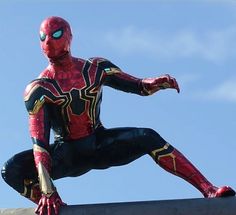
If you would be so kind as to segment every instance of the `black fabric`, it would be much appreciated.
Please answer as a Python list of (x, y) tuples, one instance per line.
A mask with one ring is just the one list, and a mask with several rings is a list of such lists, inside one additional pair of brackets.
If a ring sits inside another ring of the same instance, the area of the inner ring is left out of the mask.
[[(146, 154), (150, 154), (153, 150), (161, 148), (167, 143), (158, 133), (151, 129), (147, 128), (136, 128), (128, 127), (122, 128), (104, 129), (103, 127), (96, 130), (94, 134), (75, 141), (66, 142), (62, 141), (54, 142), (56, 143), (50, 145), (50, 152), (52, 159), (52, 169), (51, 176), (54, 180), (65, 177), (73, 177), (81, 175), (93, 169), (105, 169), (114, 166), (125, 165)], [(37, 182), (37, 172), (34, 163), (33, 150), (28, 150), (23, 152), (22, 152), (15, 155), (6, 162), (2, 170), (2, 176), (8, 184), (19, 192), (22, 193), (24, 189), (24, 185), (23, 183), (24, 179), (30, 179)]]

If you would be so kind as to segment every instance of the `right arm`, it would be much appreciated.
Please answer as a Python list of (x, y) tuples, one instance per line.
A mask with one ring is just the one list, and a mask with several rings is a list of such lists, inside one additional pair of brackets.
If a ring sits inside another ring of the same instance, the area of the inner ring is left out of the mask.
[[(33, 148), (34, 160), (35, 164), (38, 174), (39, 183), (42, 195), (37, 208), (36, 213), (43, 214), (43, 211), (46, 210), (51, 211), (50, 207), (54, 207), (56, 213), (61, 204), (63, 204), (58, 194), (50, 176), (52, 164), (49, 149), (50, 124), (50, 120), (48, 114), (47, 101), (46, 92), (45, 94), (46, 89), (42, 86), (42, 82), (38, 80), (33, 82), (28, 85), (25, 91), (24, 98), (25, 103), (27, 110), (29, 114), (29, 127), (30, 133), (33, 143)], [(49, 209), (46, 208), (49, 206)]]

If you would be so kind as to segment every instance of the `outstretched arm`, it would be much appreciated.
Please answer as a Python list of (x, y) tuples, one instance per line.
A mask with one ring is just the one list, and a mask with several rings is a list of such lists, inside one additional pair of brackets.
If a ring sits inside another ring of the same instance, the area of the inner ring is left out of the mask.
[(134, 77), (124, 72), (118, 67), (109, 61), (105, 59), (103, 59), (99, 64), (99, 65), (104, 71), (106, 75), (105, 79), (104, 84), (113, 88), (127, 92), (135, 93), (136, 94), (145, 96), (150, 95), (160, 90), (169, 88), (174, 89), (176, 89), (179, 94), (180, 90), (177, 82), (176, 79), (167, 74), (158, 77), (150, 78), (146, 78), (142, 79)]
[(26, 107), (28, 111), (29, 115), (29, 124), (30, 134), (33, 142), (33, 146), (34, 160), (35, 164), (38, 174), (39, 183), (42, 195), (37, 208), (35, 212), (40, 215), (44, 215), (46, 211), (48, 215), (51, 215), (51, 212), (53, 209), (56, 215), (59, 213), (59, 207), (64, 204), (58, 194), (50, 176), (51, 172), (52, 163), (51, 158), (49, 151), (49, 142), (50, 126), (50, 122), (48, 114), (48, 110), (46, 104), (46, 99), (43, 93), (45, 89), (40, 84), (38, 81), (31, 83), (26, 89), (24, 98)]

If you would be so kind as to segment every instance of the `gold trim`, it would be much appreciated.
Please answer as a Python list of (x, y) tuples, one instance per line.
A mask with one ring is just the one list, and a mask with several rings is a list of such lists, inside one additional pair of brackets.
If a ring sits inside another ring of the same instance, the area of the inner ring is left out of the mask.
[(170, 84), (168, 82), (164, 82), (164, 84), (163, 82), (161, 86), (165, 89), (170, 88)]
[(33, 201), (37, 200), (37, 199), (34, 193), (35, 190), (34, 190), (36, 186), (40, 186), (39, 185), (37, 182), (36, 184), (32, 185), (30, 195), (30, 199), (34, 200)]
[(43, 95), (40, 99), (35, 101), (34, 106), (32, 111), (29, 111), (29, 113), (30, 115), (37, 114), (45, 102), (44, 96)]
[(34, 84), (33, 83), (29, 84), (26, 88), (25, 93), (26, 91), (26, 94), (24, 98), (25, 103), (27, 101), (28, 101), (31, 95), (35, 90), (41, 86), (40, 84), (35, 84), (32, 88), (31, 84), (32, 85)]
[(38, 164), (38, 170), (39, 184), (41, 192), (46, 195), (50, 196), (55, 190), (55, 189), (51, 180), (50, 176), (48, 172), (44, 166), (40, 161)]
[(168, 153), (170, 154), (162, 155), (158, 156), (158, 162), (161, 158), (169, 156), (170, 157), (171, 157), (173, 161), (173, 166), (175, 174), (177, 169), (176, 166), (176, 161), (175, 160), (176, 156), (172, 153)]
[(157, 153), (162, 151), (168, 149), (170, 145), (169, 143), (166, 143), (163, 147), (152, 151), (151, 154), (151, 155), (153, 158), (154, 160), (156, 157), (156, 155)]
[(47, 150), (42, 147), (38, 146), (40, 145), (34, 144), (33, 147), (33, 151), (43, 152), (47, 152), (45, 153), (49, 154)]
[(144, 92), (148, 94), (148, 95), (152, 95), (154, 93), (151, 91), (147, 90), (143, 83), (142, 82), (143, 92)]
[[(45, 194), (50, 196), (55, 190), (55, 188), (52, 182), (49, 174), (47, 170), (42, 163), (43, 162), (39, 162), (37, 166), (38, 173), (39, 185), (41, 192)], [(33, 150), (39, 152), (43, 152), (49, 154), (45, 149), (35, 144), (33, 146)]]
[(162, 148), (158, 149), (152, 151), (151, 154), (152, 158), (158, 163), (159, 163), (160, 159), (166, 157), (171, 157), (173, 161), (173, 166), (175, 174), (176, 172), (176, 163), (175, 159), (176, 157), (172, 152), (167, 154), (159, 155), (156, 154), (158, 153), (165, 150), (169, 148), (170, 144), (168, 143), (166, 143)]
[(33, 182), (30, 181), (32, 180), (26, 179), (24, 179), (24, 192), (19, 194), (21, 194), (21, 195), (26, 197), (27, 195), (27, 189), (28, 191), (27, 186), (28, 185)]
[(121, 73), (121, 70), (118, 68), (110, 67), (112, 68), (105, 68), (104, 71), (107, 75), (112, 75), (117, 73)]
[[(30, 200), (35, 201), (37, 199), (34, 193), (36, 187), (40, 185), (37, 183), (33, 184), (33, 180), (29, 179), (24, 179), (24, 191), (23, 193), (19, 193), (23, 196), (30, 199)], [(29, 191), (29, 197), (27, 194)]]

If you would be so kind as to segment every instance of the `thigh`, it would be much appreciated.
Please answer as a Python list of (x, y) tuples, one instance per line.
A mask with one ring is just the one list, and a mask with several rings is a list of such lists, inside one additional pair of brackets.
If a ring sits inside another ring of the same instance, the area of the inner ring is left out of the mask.
[(96, 140), (97, 148), (96, 155), (94, 159), (94, 168), (107, 168), (111, 166), (115, 166), (127, 164), (157, 148), (157, 144), (161, 144), (165, 142), (162, 138), (160, 139), (159, 135), (152, 130), (144, 128), (125, 127), (121, 128), (105, 129), (101, 130), (96, 133)]
[(53, 145), (51, 152), (52, 160), (53, 164), (52, 173), (52, 179), (56, 179), (64, 177), (73, 177), (81, 175), (89, 171), (92, 167), (92, 162), (95, 151), (95, 137), (96, 136), (92, 135), (75, 141), (63, 142), (58, 143)]

